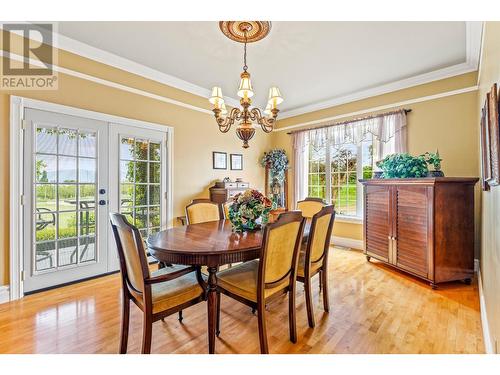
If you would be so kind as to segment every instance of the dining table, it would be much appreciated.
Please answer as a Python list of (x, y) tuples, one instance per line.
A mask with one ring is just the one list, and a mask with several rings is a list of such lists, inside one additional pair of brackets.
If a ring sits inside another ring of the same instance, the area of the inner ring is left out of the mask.
[[(200, 267), (207, 266), (208, 278), (199, 280), (200, 284), (206, 291), (208, 323), (208, 349), (210, 354), (215, 353), (216, 322), (217, 316), (217, 278), (216, 274), (220, 266), (257, 259), (260, 257), (263, 235), (263, 229), (252, 231), (234, 232), (230, 220), (220, 220), (175, 227), (163, 230), (149, 237), (146, 241), (150, 254), (160, 262)], [(309, 226), (306, 224), (304, 231), (304, 239), (308, 236)]]

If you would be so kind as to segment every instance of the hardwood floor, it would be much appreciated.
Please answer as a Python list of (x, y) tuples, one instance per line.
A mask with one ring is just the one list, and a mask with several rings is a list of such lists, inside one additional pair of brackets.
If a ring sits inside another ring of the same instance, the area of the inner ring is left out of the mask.
[[(318, 279), (313, 283), (316, 329), (308, 328), (303, 288), (299, 286), (297, 298), (297, 319), (298, 343), (293, 345), (288, 339), (287, 299), (279, 300), (270, 305), (266, 316), (270, 353), (484, 353), (480, 319), (477, 281), (470, 286), (460, 283), (446, 284), (434, 291), (425, 283), (374, 261), (368, 264), (362, 252), (332, 248), (330, 258), (330, 314), (324, 313), (318, 294)], [(0, 353), (117, 353), (119, 344), (120, 310), (120, 275), (112, 275), (77, 284), (28, 296), (19, 301), (0, 305)], [(184, 311), (184, 319), (181, 325), (175, 315), (153, 324), (152, 353), (207, 353), (207, 337), (206, 304), (199, 304)], [(221, 335), (216, 341), (216, 353), (259, 353), (259, 344), (256, 315), (252, 315), (249, 308), (223, 296), (221, 314)], [(132, 309), (129, 343), (129, 353), (140, 353), (142, 315), (134, 305)]]

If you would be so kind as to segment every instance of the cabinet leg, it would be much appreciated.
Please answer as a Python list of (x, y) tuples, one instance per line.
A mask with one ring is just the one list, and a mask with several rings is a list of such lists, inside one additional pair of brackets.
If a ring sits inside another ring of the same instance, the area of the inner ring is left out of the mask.
[(370, 262), (371, 256), (367, 255), (366, 254), (366, 259), (369, 263)]
[(439, 289), (438, 288), (437, 284), (436, 284), (432, 282), (431, 281), (430, 285), (433, 290)]
[(464, 280), (465, 284), (470, 285), (472, 284), (472, 280), (471, 278), (467, 278)]

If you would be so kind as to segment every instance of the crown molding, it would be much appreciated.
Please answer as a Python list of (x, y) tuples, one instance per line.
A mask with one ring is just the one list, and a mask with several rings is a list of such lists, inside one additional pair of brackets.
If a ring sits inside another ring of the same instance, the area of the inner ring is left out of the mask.
[(353, 93), (343, 96), (296, 108), (291, 110), (280, 112), (280, 119), (283, 119), (340, 105), (408, 88), (464, 74), (478, 70), (481, 48), (481, 43), (483, 22), (466, 21), (466, 62), (415, 76)]

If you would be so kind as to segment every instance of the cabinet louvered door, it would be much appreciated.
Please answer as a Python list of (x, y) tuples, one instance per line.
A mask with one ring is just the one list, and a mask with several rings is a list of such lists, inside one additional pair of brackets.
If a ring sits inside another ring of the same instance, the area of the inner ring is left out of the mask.
[(367, 255), (388, 262), (390, 258), (390, 242), (389, 238), (392, 230), (391, 209), (391, 188), (387, 186), (369, 186), (365, 186), (366, 191), (365, 198), (365, 249)]
[(403, 186), (401, 185), (396, 187), (395, 194), (396, 218), (394, 232), (394, 245), (393, 262), (399, 267), (413, 273), (427, 278), (428, 274), (429, 250), (429, 210), (433, 209), (429, 204), (432, 200), (432, 189), (425, 186)]

